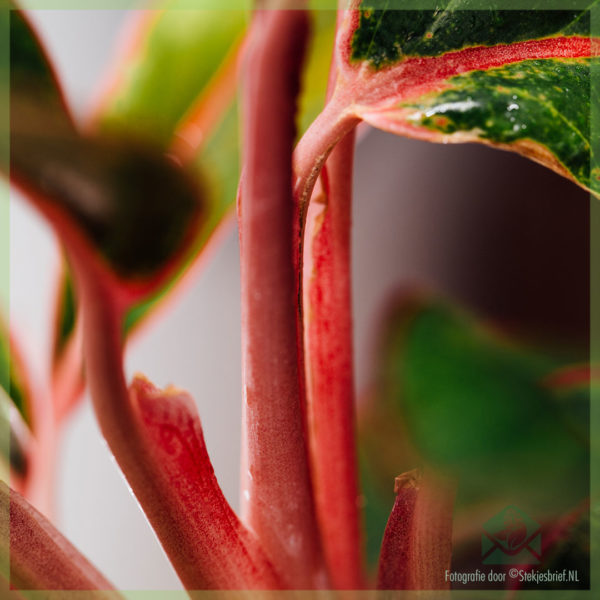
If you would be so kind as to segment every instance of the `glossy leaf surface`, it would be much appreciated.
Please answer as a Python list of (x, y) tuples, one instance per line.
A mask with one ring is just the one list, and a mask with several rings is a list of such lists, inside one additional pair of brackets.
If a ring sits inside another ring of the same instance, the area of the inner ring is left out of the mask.
[(352, 118), (359, 118), (378, 128), (404, 135), (439, 142), (481, 142), (517, 152), (534, 159), (596, 193), (598, 174), (594, 148), (590, 138), (591, 99), (597, 97), (590, 74), (593, 65), (589, 10), (542, 10), (543, 4), (531, 3), (532, 10), (473, 10), (477, 3), (466, 0), (439, 3), (435, 10), (404, 10), (388, 3), (352, 2), (336, 41), (337, 55), (340, 71), (335, 92), (328, 106), (315, 123), (297, 157), (299, 177), (298, 193), (305, 202), (313, 171), (319, 169), (323, 158), (355, 123)]
[(383, 128), (434, 141), (451, 142), (479, 141), (518, 151), (544, 163), (586, 187), (591, 187), (590, 174), (591, 143), (590, 136), (590, 58), (562, 59), (528, 60), (486, 70), (480, 70), (456, 76), (446, 80), (442, 91), (425, 94), (417, 99), (399, 103), (396, 107), (364, 114), (365, 120)]
[(432, 57), (477, 46), (496, 46), (555, 36), (567, 36), (588, 35), (590, 25), (589, 12), (582, 10), (562, 10), (542, 11), (543, 3), (531, 3), (532, 10), (499, 10), (491, 6), (489, 10), (473, 10), (473, 8), (483, 8), (482, 3), (465, 0), (450, 2), (437, 2), (438, 8), (427, 10), (403, 10), (402, 3), (376, 2), (365, 0), (359, 3), (360, 12), (359, 21), (352, 37), (351, 62), (366, 62), (376, 69), (392, 65), (410, 57)]

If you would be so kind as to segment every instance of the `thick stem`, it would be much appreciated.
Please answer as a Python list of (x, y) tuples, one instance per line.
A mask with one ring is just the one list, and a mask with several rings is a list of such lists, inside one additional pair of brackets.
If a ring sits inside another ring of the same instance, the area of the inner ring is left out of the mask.
[(350, 234), (354, 132), (350, 132), (333, 150), (322, 173), (322, 190), (320, 196), (311, 200), (306, 231), (307, 257), (304, 266), (304, 307), (307, 395), (313, 476), (317, 511), (325, 553), (333, 584), (337, 589), (358, 589), (364, 586), (362, 559), (362, 540), (356, 453), (353, 366), (350, 250)]
[[(304, 213), (307, 219), (304, 237), (309, 250), (299, 266), (302, 270), (303, 316), (306, 368), (306, 391), (313, 477), (318, 518), (325, 555), (333, 586), (338, 589), (359, 589), (365, 586), (363, 567), (361, 524), (355, 434), (351, 287), (351, 247), (350, 240), (353, 160), (355, 133), (353, 129), (333, 149), (321, 174), (321, 185), (312, 192), (311, 205), (300, 210), (299, 221), (301, 228)], [(327, 102), (339, 111), (337, 101), (331, 102), (339, 76), (337, 54), (334, 48), (329, 76)], [(338, 32), (344, 18), (344, 1), (340, 0), (337, 21)]]
[(257, 12), (249, 40), (244, 73), (244, 174), (241, 185), (239, 213), (241, 249), (243, 362), (243, 424), (242, 504), (245, 520), (259, 537), (268, 555), (275, 561), (290, 588), (303, 589), (325, 586), (326, 580), (314, 507), (305, 436), (299, 365), (297, 283), (294, 255), (291, 159), (294, 134), (294, 113), (300, 64), (307, 32), (307, 15), (300, 10)]

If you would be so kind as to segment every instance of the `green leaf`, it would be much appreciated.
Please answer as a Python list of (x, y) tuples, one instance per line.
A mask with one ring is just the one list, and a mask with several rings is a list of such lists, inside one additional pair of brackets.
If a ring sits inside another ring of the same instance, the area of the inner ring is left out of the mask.
[(70, 119), (59, 88), (43, 51), (20, 12), (13, 12), (11, 18), (11, 103), (11, 177), (47, 215), (65, 239), (73, 237), (72, 227), (79, 231), (122, 282), (138, 284), (160, 276), (179, 255), (202, 218), (202, 190), (198, 181), (157, 151), (125, 139), (82, 136), (75, 128)]
[(67, 343), (75, 328), (77, 315), (76, 308), (76, 302), (74, 284), (65, 262), (61, 274), (58, 289), (58, 299), (56, 306), (55, 324), (53, 346), (53, 358), (56, 360), (62, 353), (65, 348)]
[(482, 2), (470, 0), (438, 3), (440, 7), (433, 10), (404, 10), (400, 7), (377, 8), (391, 3), (376, 3), (366, 0), (360, 3), (360, 20), (352, 37), (351, 62), (365, 61), (377, 69), (397, 63), (408, 57), (431, 57), (472, 47), (502, 45), (560, 35), (569, 36), (589, 34), (590, 22), (589, 12), (584, 10), (543, 10), (544, 3), (532, 3), (532, 10), (469, 10), (473, 8), (482, 8)]
[(23, 476), (26, 474), (28, 465), (27, 441), (29, 432), (18, 414), (15, 414), (15, 406), (12, 400), (8, 395), (3, 387), (0, 387), (0, 453), (3, 455), (4, 461), (0, 461), (0, 473), (2, 473), (2, 480), (6, 480), (11, 474), (17, 474)]
[(176, 0), (162, 3), (164, 10), (149, 13), (145, 16), (146, 24), (128, 60), (120, 62), (114, 92), (106, 101), (100, 116), (100, 125), (103, 130), (130, 134), (165, 147), (170, 144), (177, 126), (219, 70), (224, 60), (231, 51), (235, 52), (246, 28), (250, 3), (246, 0), (237, 0), (229, 3), (226, 10), (216, 9), (212, 0), (201, 0), (193, 10), (182, 9), (190, 2)]
[(478, 141), (514, 150), (553, 165), (555, 169), (586, 187), (592, 187), (590, 176), (591, 142), (589, 98), (590, 90), (590, 58), (568, 59), (528, 60), (493, 69), (475, 71), (447, 79), (444, 91), (427, 94), (415, 100), (399, 103), (395, 109), (372, 117), (366, 115), (366, 120), (387, 120), (387, 127), (423, 128), (423, 133), (413, 132), (435, 141)]
[(301, 91), (299, 98), (298, 115), (298, 132), (302, 134), (322, 110), (325, 102), (331, 58), (335, 40), (336, 18), (337, 14), (335, 10), (313, 10), (311, 14), (312, 37), (309, 43), (302, 72)]
[(10, 58), (11, 126), (13, 121), (26, 129), (28, 117), (34, 120), (27, 129), (32, 129), (45, 117), (48, 121), (46, 126), (54, 131), (74, 132), (74, 128), (61, 91), (57, 83), (55, 75), (30, 25), (21, 11), (11, 10), (10, 15)]
[[(244, 30), (246, 14), (242, 11), (193, 11), (193, 15), (172, 5), (171, 10), (161, 14), (151, 23), (130, 64), (123, 69), (126, 76), (121, 77), (120, 86), (100, 117), (101, 127), (115, 132), (154, 136), (153, 127), (162, 135), (154, 140), (166, 146), (177, 124), (185, 121), (185, 113), (202, 90), (197, 79), (180, 82), (186, 85), (183, 103), (179, 97), (171, 99), (172, 91), (168, 89), (166, 102), (179, 106), (183, 110), (165, 112), (161, 102), (154, 102), (153, 98), (165, 94), (161, 77), (163, 65), (167, 62), (193, 65), (203, 55), (205, 73), (210, 71), (214, 77), (226, 56), (231, 39), (237, 39)], [(238, 105), (233, 95), (230, 104), (223, 105), (221, 114), (214, 122), (192, 160), (191, 169), (201, 174), (204, 182), (206, 219), (179, 271), (154, 294), (133, 306), (126, 315), (126, 331), (130, 330), (144, 318), (175, 286), (187, 267), (202, 251), (222, 221), (232, 212), (235, 202), (239, 177), (239, 142)], [(302, 91), (299, 101), (298, 128), (302, 133), (324, 106), (328, 72), (335, 32), (336, 10), (312, 11), (313, 35), (308, 50), (302, 77)], [(57, 318), (56, 349), (63, 348), (73, 331), (74, 319), (70, 308), (61, 304), (72, 299), (65, 288), (59, 299), (59, 314)], [(208, 40), (201, 39), (207, 26), (213, 30)], [(231, 24), (223, 15), (232, 16)], [(210, 83), (207, 76), (203, 83)], [(214, 63), (209, 64), (208, 55)]]
[(558, 361), (551, 356), (520, 348), (483, 328), (469, 317), (438, 302), (418, 302), (401, 308), (388, 324), (380, 389), (385, 402), (392, 406), (403, 423), (403, 428), (423, 459), (447, 473), (459, 477), (459, 498), (468, 503), (486, 499), (512, 497), (517, 501), (549, 511), (562, 511), (588, 495), (589, 440), (574, 430), (563, 418), (569, 406), (558, 406), (555, 392), (544, 383), (544, 377), (556, 368)]
[(332, 106), (339, 106), (337, 120), (347, 119), (349, 113), (377, 127), (394, 133), (436, 142), (479, 142), (520, 153), (545, 165), (596, 194), (600, 194), (600, 167), (597, 163), (598, 150), (591, 141), (590, 123), (591, 99), (599, 96), (589, 72), (595, 67), (590, 36), (590, 9), (597, 1), (567, 3), (564, 10), (543, 10), (544, 3), (530, 2), (532, 10), (473, 10), (481, 5), (473, 0), (440, 1), (434, 10), (403, 10), (392, 3), (357, 2), (359, 10), (349, 14), (337, 39), (337, 47), (342, 66)]
[(28, 426), (32, 426), (31, 400), (25, 370), (18, 357), (18, 354), (12, 346), (8, 329), (4, 324), (3, 320), (0, 319), (0, 386), (11, 400)]
[(13, 344), (4, 320), (0, 318), (0, 450), (4, 455), (6, 464), (10, 466), (13, 472), (22, 475), (27, 471), (27, 450), (29, 432), (33, 426), (31, 394), (26, 371)]
[(203, 146), (192, 168), (202, 168), (206, 174), (205, 188), (207, 192), (206, 197), (206, 212), (207, 218), (194, 240), (186, 261), (174, 277), (154, 295), (147, 298), (131, 307), (126, 316), (125, 327), (126, 331), (130, 330), (151, 311), (154, 306), (175, 286), (189, 265), (204, 249), (209, 240), (223, 220), (234, 208), (239, 176), (239, 162), (237, 104), (233, 104), (227, 111), (224, 117), (210, 137)]

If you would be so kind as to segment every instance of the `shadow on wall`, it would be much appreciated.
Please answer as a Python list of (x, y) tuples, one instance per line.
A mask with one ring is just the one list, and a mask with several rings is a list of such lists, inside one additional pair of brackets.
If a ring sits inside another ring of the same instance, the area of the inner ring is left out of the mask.
[(375, 342), (372, 319), (392, 292), (400, 286), (420, 285), (438, 291), (508, 329), (527, 334), (542, 341), (581, 348), (585, 356), (589, 340), (590, 198), (588, 193), (550, 170), (517, 155), (475, 144), (439, 145), (400, 138), (373, 130), (358, 146), (356, 156), (354, 224), (354, 290), (357, 336), (357, 361), (359, 386), (369, 377), (365, 371), (365, 346), (372, 349)]

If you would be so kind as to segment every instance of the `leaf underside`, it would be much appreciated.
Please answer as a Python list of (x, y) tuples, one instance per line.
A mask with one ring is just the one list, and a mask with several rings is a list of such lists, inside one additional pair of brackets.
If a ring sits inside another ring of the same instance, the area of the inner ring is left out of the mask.
[(151, 277), (164, 268), (179, 251), (187, 234), (202, 213), (201, 187), (170, 160), (154, 150), (124, 139), (82, 136), (71, 121), (59, 87), (41, 46), (21, 13), (13, 10), (11, 19), (11, 177), (30, 194), (50, 206), (78, 229), (101, 257), (120, 278), (137, 280)]

